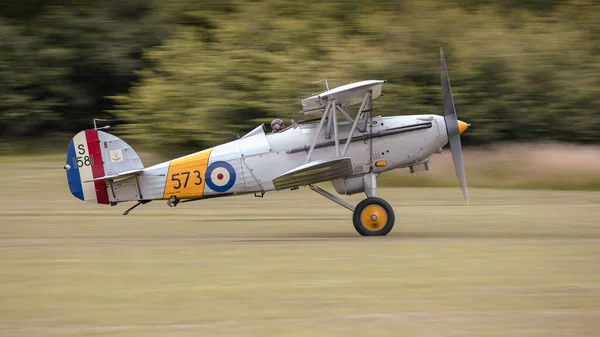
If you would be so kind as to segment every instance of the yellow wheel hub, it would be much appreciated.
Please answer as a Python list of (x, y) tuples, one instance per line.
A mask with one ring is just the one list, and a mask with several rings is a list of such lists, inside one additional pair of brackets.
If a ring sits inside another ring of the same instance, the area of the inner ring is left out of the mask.
[(384, 227), (387, 222), (388, 218), (387, 213), (384, 208), (378, 205), (373, 204), (366, 207), (362, 210), (360, 217), (362, 226), (366, 229), (372, 231), (376, 231), (380, 230)]

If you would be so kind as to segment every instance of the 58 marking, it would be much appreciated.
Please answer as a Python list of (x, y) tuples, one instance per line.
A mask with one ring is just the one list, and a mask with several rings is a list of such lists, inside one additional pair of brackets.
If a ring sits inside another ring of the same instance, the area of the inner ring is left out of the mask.
[[(173, 186), (174, 189), (186, 188), (188, 184), (190, 173), (189, 171), (184, 171), (186, 172), (176, 173), (171, 175), (171, 181), (176, 182), (176, 185)], [(195, 180), (194, 185), (201, 185), (202, 182), (201, 173), (199, 170), (195, 170), (192, 172), (196, 177), (197, 178), (192, 178)], [(182, 182), (182, 178), (183, 180), (185, 175), (185, 179), (183, 183)]]
[(78, 167), (80, 168), (84, 166), (89, 166), (94, 165), (94, 159), (92, 155), (86, 155), (86, 152), (85, 147), (83, 144), (79, 144), (77, 148), (77, 151), (80, 156), (74, 157), (72, 158), (73, 164), (74, 167)]

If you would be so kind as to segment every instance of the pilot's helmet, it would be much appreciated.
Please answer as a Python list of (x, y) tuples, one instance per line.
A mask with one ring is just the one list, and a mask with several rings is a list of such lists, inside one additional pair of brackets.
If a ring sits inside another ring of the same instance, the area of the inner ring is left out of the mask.
[(272, 130), (277, 131), (277, 132), (283, 130), (285, 126), (284, 125), (283, 121), (280, 119), (275, 119), (271, 122), (271, 126)]

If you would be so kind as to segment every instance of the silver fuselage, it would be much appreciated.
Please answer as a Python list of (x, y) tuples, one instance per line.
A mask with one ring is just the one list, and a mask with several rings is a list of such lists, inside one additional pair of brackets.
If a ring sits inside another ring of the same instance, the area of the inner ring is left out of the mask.
[[(204, 177), (206, 183), (200, 191), (181, 198), (192, 199), (275, 190), (273, 179), (306, 163), (308, 151), (316, 136), (317, 124), (300, 124), (289, 128), (282, 132), (266, 134), (261, 125), (240, 139), (205, 150), (207, 158), (203, 167), (192, 160), (198, 157), (198, 153), (165, 162), (145, 169), (139, 176), (139, 189), (121, 187), (114, 189), (123, 193), (114, 193), (109, 197), (116, 202), (133, 200), (168, 199), (167, 187), (174, 174), (170, 168), (173, 162), (190, 171), (199, 170)], [(424, 162), (434, 153), (442, 148), (448, 142), (444, 117), (435, 115), (416, 115), (412, 116), (373, 117), (370, 126), (361, 125), (363, 132), (356, 131), (349, 146), (346, 156), (351, 158), (354, 172), (351, 176), (359, 176), (369, 173), (379, 174), (393, 169), (409, 167)], [(334, 159), (337, 155), (333, 134), (321, 132), (316, 141), (316, 146), (309, 160)], [(222, 179), (222, 175), (218, 176), (209, 172), (212, 164), (226, 163), (227, 167), (234, 170), (223, 179), (233, 178), (234, 181), (223, 188), (215, 188), (216, 179)], [(348, 122), (338, 122), (339, 151), (341, 151), (348, 137), (352, 124)], [(135, 180), (131, 178), (117, 183), (122, 185), (133, 184)], [(190, 158), (189, 165), (181, 166), (184, 163)], [(378, 167), (377, 162), (386, 164)]]

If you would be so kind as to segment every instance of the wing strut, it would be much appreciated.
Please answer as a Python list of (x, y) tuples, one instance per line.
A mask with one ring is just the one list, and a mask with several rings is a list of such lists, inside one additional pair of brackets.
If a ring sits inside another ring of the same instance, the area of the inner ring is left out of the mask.
[(329, 101), (328, 105), (327, 105), (322, 117), (317, 127), (316, 134), (312, 144), (308, 152), (307, 157), (305, 163), (306, 163), (310, 162), (310, 158), (314, 149), (322, 128), (327, 117), (328, 116), (332, 101)]
[(332, 102), (331, 113), (330, 111), (331, 116), (330, 117), (332, 121), (333, 125), (334, 139), (336, 153), (336, 157), (340, 157), (339, 139), (338, 134), (338, 130), (336, 114), (336, 101), (335, 98)]
[[(336, 158), (345, 157), (351, 142), (352, 137), (357, 129), (361, 132), (371, 134), (372, 127), (371, 122), (371, 109), (373, 94), (373, 90), (367, 90), (364, 95), (359, 109), (355, 119), (351, 119), (344, 109), (343, 105), (334, 98), (329, 99), (319, 123), (316, 129), (316, 133), (313, 141), (308, 151), (305, 163), (309, 163), (317, 142), (324, 126), (326, 127), (325, 132), (325, 138), (330, 139), (331, 135), (331, 131), (333, 131)], [(340, 148), (340, 141), (338, 131), (338, 125), (336, 115), (337, 111), (346, 119), (354, 123), (353, 124), (347, 139), (344, 144), (343, 149)], [(361, 119), (365, 124), (363, 129), (358, 125)], [(369, 149), (372, 158), (372, 142), (369, 141), (370, 145)]]
[(361, 118), (361, 116), (364, 112), (364, 110), (367, 104), (368, 104), (370, 108), (370, 102), (372, 99), (372, 91), (369, 91), (365, 93), (364, 97), (355, 119), (341, 154), (342, 157), (346, 155), (349, 146), (353, 135), (358, 125), (358, 123)]

